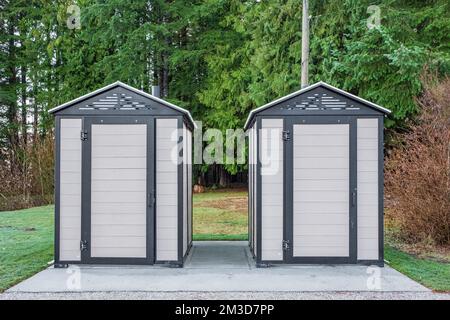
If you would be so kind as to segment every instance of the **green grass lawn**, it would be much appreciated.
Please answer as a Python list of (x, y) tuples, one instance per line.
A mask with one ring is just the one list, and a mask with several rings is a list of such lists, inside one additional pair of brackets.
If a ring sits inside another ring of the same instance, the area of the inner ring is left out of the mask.
[(441, 291), (450, 292), (450, 263), (441, 262), (428, 259), (422, 259), (406, 253), (386, 244), (385, 249), (385, 258), (389, 263), (390, 266), (427, 287), (437, 291)]
[[(0, 212), (0, 292), (44, 269), (49, 261), (53, 260), (53, 206), (42, 207), (10, 212)], [(194, 195), (194, 240), (247, 240), (247, 195), (245, 191), (215, 191)], [(450, 263), (441, 262), (431, 259), (422, 259), (405, 253), (391, 246), (386, 246), (385, 257), (391, 266), (404, 274), (430, 288), (440, 291), (450, 291)]]
[(54, 220), (53, 213), (53, 206), (48, 206), (10, 212), (0, 212), (0, 292), (42, 270), (47, 267), (47, 263), (53, 259), (53, 224)]

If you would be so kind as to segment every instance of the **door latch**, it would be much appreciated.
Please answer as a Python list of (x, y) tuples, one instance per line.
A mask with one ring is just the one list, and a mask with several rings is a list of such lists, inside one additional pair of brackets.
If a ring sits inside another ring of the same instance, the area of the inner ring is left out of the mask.
[(290, 241), (288, 240), (284, 240), (283, 239), (282, 244), (283, 251), (288, 251), (290, 248)]
[(86, 251), (88, 248), (88, 242), (86, 240), (82, 240), (81, 242), (80, 240), (80, 251)]
[(80, 137), (81, 141), (86, 141), (88, 138), (88, 132), (83, 130), (83, 131), (80, 132)]
[(289, 141), (290, 139), (290, 131), (286, 131), (288, 130), (282, 132), (282, 137), (283, 141)]

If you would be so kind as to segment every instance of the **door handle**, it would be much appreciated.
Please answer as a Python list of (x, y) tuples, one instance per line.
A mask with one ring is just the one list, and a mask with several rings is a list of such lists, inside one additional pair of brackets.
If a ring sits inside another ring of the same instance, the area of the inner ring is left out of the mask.
[(352, 193), (352, 207), (355, 207), (357, 203), (357, 190), (355, 189)]
[(155, 202), (154, 192), (152, 192), (148, 194), (148, 207), (153, 207), (153, 206)]

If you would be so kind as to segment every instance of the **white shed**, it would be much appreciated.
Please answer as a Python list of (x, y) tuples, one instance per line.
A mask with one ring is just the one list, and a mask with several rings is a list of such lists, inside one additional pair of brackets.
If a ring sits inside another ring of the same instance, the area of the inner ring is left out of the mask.
[(320, 82), (253, 110), (250, 114), (245, 125), (249, 138), (249, 244), (258, 266), (265, 266), (278, 263), (363, 264), (383, 265), (383, 143), (384, 117), (389, 110), (325, 83)]
[(168, 102), (122, 83), (117, 82), (50, 110), (55, 117), (56, 156), (55, 165), (55, 267), (65, 267), (69, 264), (146, 264), (162, 263), (182, 266), (192, 244), (192, 183), (191, 166), (192, 134), (195, 124), (189, 112)]

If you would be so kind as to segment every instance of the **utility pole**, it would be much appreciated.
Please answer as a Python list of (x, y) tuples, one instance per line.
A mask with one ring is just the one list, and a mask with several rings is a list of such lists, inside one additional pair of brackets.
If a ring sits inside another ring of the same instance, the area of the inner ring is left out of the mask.
[(301, 60), (302, 58), (301, 65), (301, 87), (304, 88), (309, 85), (308, 79), (309, 75), (308, 69), (309, 61), (309, 13), (308, 15), (309, 9), (309, 0), (303, 0), (303, 4), (302, 27), (302, 55)]

